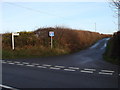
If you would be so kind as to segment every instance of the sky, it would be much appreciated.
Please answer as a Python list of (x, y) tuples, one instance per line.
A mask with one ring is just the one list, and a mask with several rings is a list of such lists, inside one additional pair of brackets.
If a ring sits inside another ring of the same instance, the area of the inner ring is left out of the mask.
[(35, 30), (39, 28), (45, 27), (49, 27), (62, 26), (80, 30), (84, 30), (95, 31), (95, 22), (96, 24), (96, 31), (100, 33), (108, 34), (112, 34), (113, 32), (117, 31), (117, 17), (115, 17), (115, 13), (113, 9), (110, 7), (108, 2), (2, 2), (0, 5), (2, 7), (2, 11), (1, 9), (2, 16), (0, 14), (0, 17), (2, 17), (2, 23), (1, 21), (0, 27), (2, 27), (2, 30), (1, 28), (0, 33), (14, 32), (27, 31), (31, 31)]

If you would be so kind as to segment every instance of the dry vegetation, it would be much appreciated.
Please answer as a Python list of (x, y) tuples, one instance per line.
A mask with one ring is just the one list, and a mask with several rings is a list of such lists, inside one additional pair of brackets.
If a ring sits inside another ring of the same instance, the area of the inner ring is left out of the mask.
[[(3, 34), (3, 38), (2, 42), (3, 46), (3, 58), (19, 58), (34, 57), (49, 56), (65, 54), (73, 53), (74, 52), (79, 51), (88, 47), (95, 43), (98, 40), (106, 37), (110, 37), (110, 35), (99, 34), (99, 33), (87, 31), (78, 30), (67, 28), (60, 27), (56, 27), (54, 28), (51, 27), (47, 28), (40, 28), (36, 30), (33, 32), (20, 32), (20, 36), (16, 37), (15, 38), (15, 51), (11, 50), (11, 34), (9, 33)], [(55, 32), (55, 36), (53, 38), (53, 48), (51, 51), (50, 46), (50, 36), (49, 38), (48, 33), (49, 31), (53, 31)]]

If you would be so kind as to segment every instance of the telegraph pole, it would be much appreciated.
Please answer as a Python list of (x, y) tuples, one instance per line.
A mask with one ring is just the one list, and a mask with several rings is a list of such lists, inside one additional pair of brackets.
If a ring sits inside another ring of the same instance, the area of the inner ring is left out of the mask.
[(96, 22), (95, 24), (95, 33), (96, 31)]

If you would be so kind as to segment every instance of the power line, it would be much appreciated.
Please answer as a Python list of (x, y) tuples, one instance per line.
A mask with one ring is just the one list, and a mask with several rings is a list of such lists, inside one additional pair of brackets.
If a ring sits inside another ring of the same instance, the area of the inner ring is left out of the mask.
[(7, 4), (19, 7), (32, 11), (45, 14), (55, 16), (60, 18), (65, 19), (64, 17), (53, 14), (45, 12), (31, 8), (20, 5), (13, 3), (6, 2)]

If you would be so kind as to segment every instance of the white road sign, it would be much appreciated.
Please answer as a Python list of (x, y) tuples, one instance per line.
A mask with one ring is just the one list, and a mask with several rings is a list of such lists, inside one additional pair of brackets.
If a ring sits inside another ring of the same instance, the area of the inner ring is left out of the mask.
[(18, 33), (11, 33), (14, 35), (18, 36), (20, 34)]
[(15, 47), (14, 44), (14, 36), (19, 36), (19, 33), (12, 33), (12, 47), (13, 51)]

